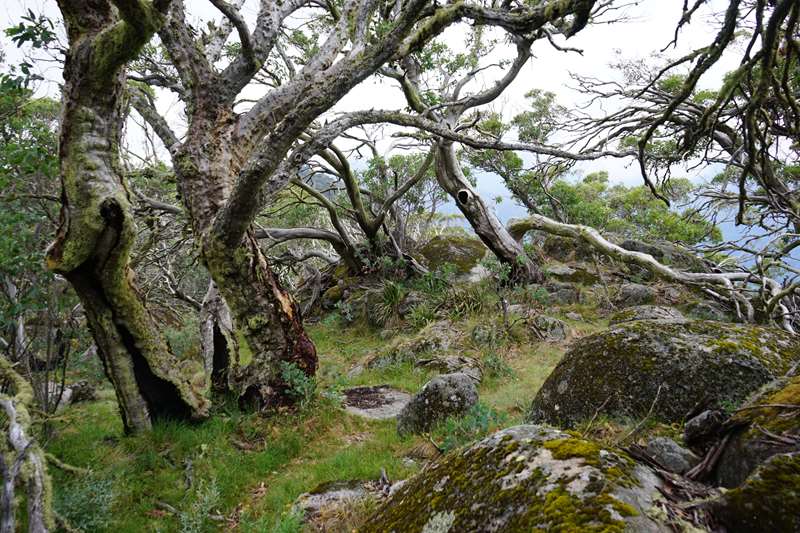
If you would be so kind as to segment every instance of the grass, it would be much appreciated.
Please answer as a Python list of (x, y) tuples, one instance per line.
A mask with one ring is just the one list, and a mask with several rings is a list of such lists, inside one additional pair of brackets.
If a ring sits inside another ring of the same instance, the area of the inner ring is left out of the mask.
[[(324, 482), (347, 479), (376, 479), (384, 468), (390, 479), (403, 479), (419, 468), (404, 457), (428, 441), (422, 437), (398, 438), (394, 421), (368, 421), (345, 413), (333, 401), (319, 396), (299, 414), (283, 414), (267, 419), (241, 412), (232, 401), (216, 406), (212, 418), (199, 424), (160, 422), (147, 435), (123, 436), (114, 394), (106, 388), (97, 401), (69, 407), (59, 419), (57, 437), (47, 444), (48, 451), (66, 463), (91, 469), (94, 485), (79, 489), (88, 492), (81, 501), (91, 501), (97, 491), (111, 491), (111, 508), (105, 511), (103, 505), (85, 505), (80, 523), (106, 524), (92, 529), (117, 533), (147, 531), (214, 531), (230, 527), (242, 531), (299, 531), (297, 518), (289, 511), (297, 496)], [(561, 344), (532, 343), (526, 335), (518, 334), (512, 339), (499, 339), (488, 346), (472, 343), (468, 334), (475, 325), (494, 320), (472, 314), (462, 319), (459, 328), (467, 334), (451, 353), (483, 359), (491, 352), (499, 369), (511, 368), (509, 372), (486, 376), (480, 388), (482, 404), (500, 416), (506, 426), (521, 422), (535, 393), (566, 350)], [(362, 385), (386, 384), (414, 393), (433, 375), (407, 364), (367, 370), (349, 377), (347, 372), (384, 348), (389, 341), (382, 334), (363, 325), (344, 326), (334, 313), (308, 328), (321, 359), (317, 390), (321, 392)], [(52, 469), (57, 496), (79, 486), (76, 475)], [(478, 436), (485, 422), (480, 418), (469, 427), (454, 426), (454, 433)], [(603, 327), (601, 322), (569, 324), (583, 334)], [(242, 361), (250, 358), (246, 343), (242, 342)], [(222, 519), (208, 520), (209, 515), (219, 515)]]

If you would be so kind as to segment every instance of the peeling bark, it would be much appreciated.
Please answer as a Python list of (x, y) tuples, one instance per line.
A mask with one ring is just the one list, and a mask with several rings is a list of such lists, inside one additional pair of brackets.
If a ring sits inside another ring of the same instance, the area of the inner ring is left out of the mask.
[[(81, 300), (107, 376), (114, 386), (126, 432), (150, 429), (153, 419), (161, 417), (199, 418), (207, 415), (208, 403), (205, 397), (205, 380), (201, 364), (178, 360), (171, 352), (136, 288), (129, 260), (135, 234), (133, 213), (118, 158), (125, 77), (124, 64), (151, 36), (160, 22), (160, 16), (151, 3), (116, 2), (117, 11), (107, 2), (70, 2), (63, 0), (59, 4), (65, 19), (70, 43), (65, 65), (59, 152), (62, 181), (61, 223), (55, 239), (47, 251), (47, 266), (70, 281)], [(126, 19), (117, 19), (117, 12)]]

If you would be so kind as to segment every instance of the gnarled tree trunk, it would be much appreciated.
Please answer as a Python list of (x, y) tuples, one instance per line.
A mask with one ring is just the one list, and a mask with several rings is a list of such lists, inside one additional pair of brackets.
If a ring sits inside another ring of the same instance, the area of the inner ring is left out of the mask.
[[(212, 382), (216, 373), (219, 384), (223, 379), (238, 396), (241, 403), (263, 410), (290, 400), (280, 374), (280, 360), (293, 363), (308, 375), (314, 375), (317, 368), (316, 349), (303, 328), (301, 313), (293, 298), (281, 285), (260, 248), (252, 230), (238, 245), (233, 247), (216, 239), (212, 228), (216, 216), (227, 200), (239, 169), (239, 162), (230, 139), (233, 129), (230, 112), (214, 98), (214, 92), (210, 91), (199, 98), (186, 139), (174, 155), (176, 173), (181, 187), (181, 195), (188, 212), (201, 256), (221, 297), (227, 305), (236, 328), (241, 332), (252, 354), (252, 360), (246, 365), (240, 365), (237, 357), (227, 357), (228, 369), (222, 369), (222, 356), (216, 359), (217, 367), (212, 363)], [(229, 338), (236, 340), (231, 330)]]
[(500, 261), (509, 264), (512, 268), (512, 278), (516, 281), (541, 281), (542, 275), (536, 263), (527, 255), (520, 242), (514, 239), (495, 214), (474, 190), (463, 174), (452, 142), (443, 140), (438, 143), (436, 158), (436, 174), (438, 183), (453, 199), (478, 236)]
[(115, 389), (126, 432), (150, 429), (153, 418), (165, 416), (189, 419), (207, 416), (204, 370), (199, 363), (180, 361), (174, 356), (136, 288), (128, 260), (135, 236), (133, 213), (118, 158), (122, 122), (122, 104), (125, 78), (124, 65), (150, 37), (160, 24), (161, 15), (152, 3), (117, 0), (115, 11), (110, 3), (61, 0), (59, 4), (65, 20), (70, 44), (65, 66), (59, 153), (62, 179), (61, 227), (47, 253), (47, 266), (69, 280), (81, 300), (106, 373)]
[(201, 348), (210, 389), (216, 392), (227, 392), (230, 388), (229, 378), (231, 366), (238, 366), (239, 361), (238, 342), (229, 307), (220, 294), (215, 284), (211, 280), (200, 311)]

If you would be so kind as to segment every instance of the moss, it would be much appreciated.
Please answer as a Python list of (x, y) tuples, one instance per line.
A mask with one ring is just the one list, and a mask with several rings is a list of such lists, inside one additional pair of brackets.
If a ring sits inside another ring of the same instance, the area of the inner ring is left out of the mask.
[(800, 454), (777, 455), (766, 463), (740, 487), (729, 491), (713, 505), (717, 515), (724, 524), (739, 531), (798, 531), (800, 527), (800, 515), (797, 511), (800, 507)]
[(555, 459), (561, 460), (576, 457), (582, 458), (587, 464), (596, 465), (599, 461), (599, 453), (601, 448), (597, 443), (577, 438), (567, 438), (543, 442), (543, 447), (549, 450)]
[(433, 268), (440, 267), (446, 264), (453, 264), (460, 273), (466, 273), (476, 266), (486, 253), (487, 249), (481, 241), (473, 238), (457, 236), (437, 236), (430, 240), (420, 251), (428, 262), (429, 266)]
[[(520, 426), (517, 434), (496, 435), (463, 451), (449, 455), (410, 481), (372, 517), (365, 531), (422, 531), (428, 519), (441, 513), (453, 513), (452, 531), (474, 531), (486, 529), (487, 525), (507, 531), (617, 532), (626, 530), (625, 518), (639, 515), (639, 509), (615, 496), (614, 491), (622, 485), (607, 474), (611, 467), (621, 472), (629, 467), (629, 459), (620, 452), (602, 449), (599, 445), (550, 430), (535, 430), (536, 426)], [(572, 485), (576, 479), (590, 480), (583, 490)], [(565, 459), (582, 458), (579, 463), (559, 464)], [(541, 447), (548, 449), (555, 460), (541, 455)], [(525, 438), (535, 431), (542, 431), (541, 440), (536, 436)]]

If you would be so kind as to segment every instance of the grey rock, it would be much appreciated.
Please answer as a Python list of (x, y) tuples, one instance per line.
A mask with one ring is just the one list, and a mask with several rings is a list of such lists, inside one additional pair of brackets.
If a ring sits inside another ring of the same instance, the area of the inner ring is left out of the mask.
[(714, 409), (704, 411), (686, 422), (684, 426), (684, 441), (690, 446), (702, 450), (707, 449), (707, 445), (716, 439), (727, 417), (722, 411)]
[(583, 316), (580, 314), (576, 312), (569, 312), (565, 314), (565, 317), (570, 320), (577, 321), (583, 321)]
[(663, 467), (667, 470), (679, 474), (684, 474), (700, 462), (700, 458), (688, 449), (684, 448), (671, 439), (664, 437), (657, 437), (649, 441), (646, 448), (648, 454), (652, 457)]
[(619, 287), (619, 291), (615, 297), (615, 302), (619, 305), (625, 307), (636, 306), (653, 303), (656, 299), (657, 294), (656, 290), (651, 287), (645, 285), (634, 283), (624, 283)]
[(680, 311), (674, 308), (662, 306), (648, 305), (639, 305), (627, 308), (612, 315), (609, 321), (609, 325), (613, 325), (636, 320), (675, 320), (682, 321), (686, 319)]
[(760, 387), (788, 371), (792, 363), (800, 359), (800, 340), (782, 330), (749, 325), (737, 325), (706, 321), (671, 322), (667, 321), (641, 320), (620, 324), (606, 331), (583, 337), (579, 343), (574, 343), (539, 390), (533, 402), (529, 420), (568, 426), (590, 419), (597, 412), (611, 416), (628, 416), (639, 419), (651, 410), (654, 417), (666, 422), (681, 422), (687, 413), (703, 401), (739, 403)]
[(574, 264), (572, 266), (553, 264), (546, 267), (546, 275), (561, 282), (577, 283), (592, 284), (598, 282), (598, 275), (581, 264)]
[[(447, 454), (399, 487), (369, 520), (361, 531), (368, 533), (448, 531), (452, 532), (473, 532), (530, 531), (534, 529), (544, 531), (578, 531), (590, 512), (593, 528), (619, 531), (654, 532), (672, 531), (658, 516), (658, 490), (662, 483), (652, 470), (636, 463), (622, 451), (584, 440), (545, 426), (521, 425), (498, 432), (464, 449)], [(557, 511), (551, 506), (557, 500)]]
[(408, 316), (413, 309), (425, 301), (423, 295), (415, 291), (410, 291), (404, 298), (401, 303), (398, 307), (397, 311), (399, 316), (404, 318)]
[(478, 402), (478, 392), (473, 378), (463, 373), (454, 373), (439, 376), (426, 383), (421, 389), (402, 410), (398, 416), (397, 429), (399, 434), (416, 434), (428, 431), (434, 427), (436, 423), (452, 415), (464, 414)]
[(663, 259), (664, 255), (664, 251), (657, 246), (641, 241), (630, 239), (626, 239), (619, 245), (623, 248), (630, 251), (634, 251), (648, 254), (659, 260)]
[(570, 330), (568, 326), (562, 321), (556, 318), (543, 315), (537, 315), (530, 323), (531, 329), (536, 338), (546, 341), (552, 342), (563, 341), (569, 336)]

